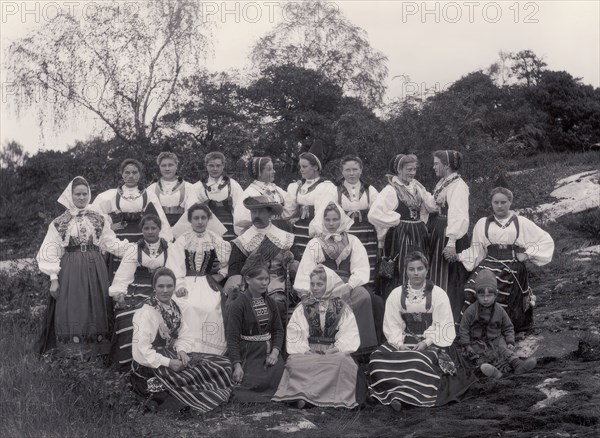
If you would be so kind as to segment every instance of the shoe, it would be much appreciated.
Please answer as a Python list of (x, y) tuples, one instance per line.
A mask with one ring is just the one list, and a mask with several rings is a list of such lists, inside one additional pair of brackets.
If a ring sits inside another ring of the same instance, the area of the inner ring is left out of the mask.
[(298, 400), (296, 403), (296, 407), (299, 409), (303, 409), (306, 405), (306, 402), (303, 400)]
[(486, 363), (485, 363), (480, 366), (480, 368), (481, 372), (486, 376), (491, 378), (498, 379), (502, 377), (503, 375), (496, 367), (490, 364)]
[(397, 400), (393, 400), (390, 405), (392, 409), (396, 412), (401, 412), (402, 408), (402, 404), (401, 401)]
[(519, 375), (530, 371), (534, 369), (538, 361), (534, 358), (529, 358), (524, 360), (519, 360), (517, 364), (514, 367), (514, 373), (515, 375)]

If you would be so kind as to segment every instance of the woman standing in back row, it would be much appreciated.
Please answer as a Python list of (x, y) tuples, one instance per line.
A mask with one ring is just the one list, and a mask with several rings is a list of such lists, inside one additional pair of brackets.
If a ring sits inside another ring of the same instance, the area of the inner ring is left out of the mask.
[(434, 190), (433, 197), (439, 209), (439, 213), (430, 215), (427, 225), (429, 236), (429, 258), (431, 266), (430, 277), (434, 284), (443, 289), (448, 295), (452, 309), (454, 321), (459, 321), (464, 298), (463, 288), (467, 277), (466, 271), (462, 265), (457, 259), (457, 253), (469, 247), (469, 237), (467, 233), (469, 225), (469, 188), (458, 173), (462, 165), (462, 153), (452, 150), (434, 151), (434, 162), (433, 166), (436, 176), (440, 178)]

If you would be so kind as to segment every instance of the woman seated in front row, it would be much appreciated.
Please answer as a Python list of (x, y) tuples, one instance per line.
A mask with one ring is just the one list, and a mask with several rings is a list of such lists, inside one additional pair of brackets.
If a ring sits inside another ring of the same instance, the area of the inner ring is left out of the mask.
[(298, 408), (304, 407), (307, 403), (321, 407), (332, 407), (355, 408), (364, 402), (366, 394), (366, 387), (364, 376), (351, 356), (358, 348), (360, 343), (357, 323), (351, 308), (336, 296), (336, 289), (343, 287), (344, 283), (336, 273), (320, 264), (310, 274), (310, 295), (304, 297), (302, 303), (297, 306), (287, 327), (286, 346), (289, 355), (281, 382), (272, 401), (296, 402)]
[(449, 299), (445, 292), (430, 281), (426, 280), (429, 267), (428, 260), (422, 252), (414, 252), (407, 255), (405, 269), (408, 280), (401, 286), (394, 289), (390, 294), (386, 303), (383, 329), (388, 341), (372, 354), (369, 366), (370, 383), (369, 388), (369, 395), (399, 412), (403, 403), (424, 407), (440, 406), (459, 398), (476, 379), (471, 372), (467, 372), (461, 357), (452, 345), (456, 335), (453, 317)]
[(256, 253), (249, 256), (241, 270), (243, 281), (242, 291), (228, 308), (226, 331), (229, 357), (234, 367), (233, 380), (239, 385), (234, 388), (234, 397), (241, 402), (269, 402), (278, 387), (284, 368), (284, 362), (280, 355), (284, 338), (284, 331), (276, 302), (267, 293), (270, 280), (269, 267), (260, 254)]
[(335, 271), (337, 275), (341, 277), (344, 283), (336, 292), (340, 298), (349, 305), (354, 313), (359, 328), (360, 338), (360, 353), (369, 353), (378, 346), (374, 320), (371, 295), (364, 285), (369, 282), (370, 266), (367, 252), (359, 238), (348, 233), (348, 229), (355, 223), (348, 217), (339, 205), (334, 202), (329, 202), (319, 206), (309, 226), (309, 234), (313, 237), (309, 242), (299, 264), (294, 284), (294, 288), (301, 297), (310, 291), (310, 275), (317, 265), (321, 264)]
[(231, 380), (232, 370), (230, 361), (221, 355), (190, 353), (194, 341), (190, 336), (187, 324), (178, 305), (171, 299), (174, 292), (176, 279), (174, 274), (169, 268), (159, 268), (153, 276), (152, 285), (154, 293), (134, 315), (133, 324), (136, 329), (133, 334), (132, 351), (134, 362), (131, 380), (135, 392), (147, 399), (147, 407), (155, 411), (157, 407), (183, 409), (190, 407), (202, 413), (208, 412), (229, 400), (231, 393)]

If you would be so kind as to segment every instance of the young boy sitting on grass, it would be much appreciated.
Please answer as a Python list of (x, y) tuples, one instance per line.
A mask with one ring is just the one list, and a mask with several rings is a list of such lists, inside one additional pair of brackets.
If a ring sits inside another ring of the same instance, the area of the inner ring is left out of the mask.
[(467, 356), (487, 377), (500, 378), (503, 374), (514, 370), (514, 374), (521, 374), (532, 370), (536, 365), (536, 358), (521, 359), (514, 353), (515, 343), (514, 326), (505, 310), (495, 301), (498, 293), (496, 277), (490, 270), (481, 270), (476, 278), (475, 285), (477, 301), (469, 306), (462, 316), (459, 331), (460, 343), (464, 348)]

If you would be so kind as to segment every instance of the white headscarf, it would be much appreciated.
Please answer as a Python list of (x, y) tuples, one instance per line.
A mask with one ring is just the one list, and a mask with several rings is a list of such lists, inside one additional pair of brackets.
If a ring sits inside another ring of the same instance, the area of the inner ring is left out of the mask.
[[(79, 213), (79, 211), (83, 210), (89, 205), (91, 198), (91, 190), (88, 182), (81, 176), (77, 176), (72, 180), (65, 189), (60, 196), (57, 201), (64, 206), (71, 214), (75, 215)], [(84, 181), (88, 188), (89, 195), (87, 205), (83, 208), (79, 208), (74, 204), (73, 199), (73, 195), (72, 191), (73, 187), (73, 183), (75, 179), (80, 179)]]
[(337, 296), (337, 289), (345, 284), (336, 272), (327, 267), (320, 264), (315, 267), (315, 270), (322, 267), (326, 274), (326, 290), (322, 297), (318, 298), (313, 295), (311, 290), (309, 290), (309, 294), (303, 298), (303, 302), (307, 304), (311, 304), (315, 302), (327, 301)]
[[(342, 232), (347, 232), (354, 223), (354, 222), (336, 202), (331, 201), (331, 202), (321, 204), (315, 212), (315, 216), (309, 225), (309, 236), (314, 237), (321, 237), (327, 239), (327, 238), (340, 236)], [(340, 215), (340, 224), (338, 228), (335, 232), (331, 232), (326, 229), (324, 222), (325, 210), (329, 205), (334, 205)]]

